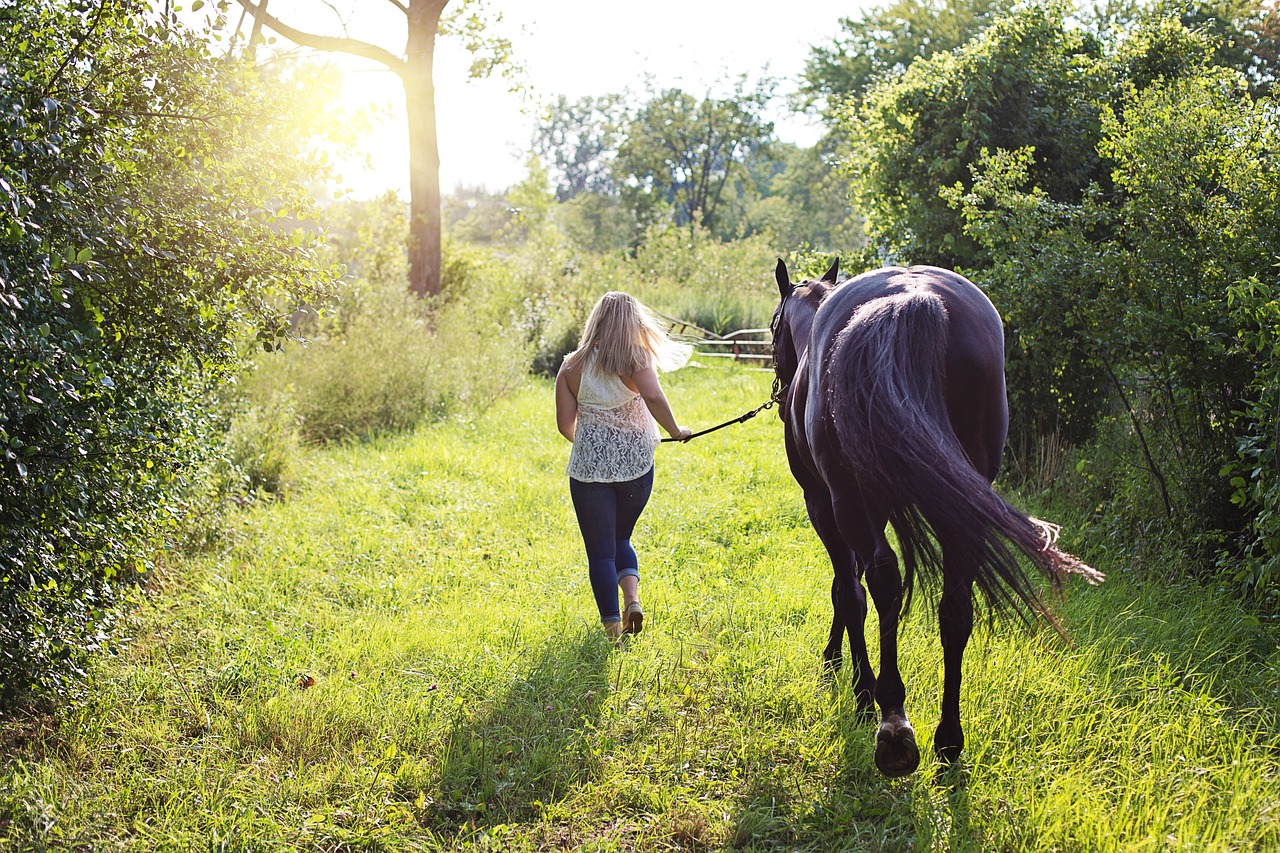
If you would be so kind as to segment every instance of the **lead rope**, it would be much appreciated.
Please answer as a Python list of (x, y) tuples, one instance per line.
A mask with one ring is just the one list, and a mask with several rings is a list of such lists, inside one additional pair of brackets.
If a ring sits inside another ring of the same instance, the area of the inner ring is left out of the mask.
[(661, 442), (667, 442), (688, 441), (710, 433), (734, 424), (742, 423), (753, 418), (758, 414), (778, 404), (786, 390), (786, 386), (782, 385), (779, 378), (775, 375), (771, 397), (763, 404), (737, 417), (716, 425), (691, 434), (687, 439), (679, 439), (670, 437), (661, 439)]

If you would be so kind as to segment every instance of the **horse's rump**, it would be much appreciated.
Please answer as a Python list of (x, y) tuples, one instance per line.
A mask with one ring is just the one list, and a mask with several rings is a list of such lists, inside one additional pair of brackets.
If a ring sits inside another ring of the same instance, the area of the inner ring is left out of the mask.
[[(1053, 548), (1047, 526), (1005, 503), (971, 462), (949, 419), (946, 402), (948, 342), (975, 330), (956, 329), (942, 294), (917, 288), (876, 297), (859, 305), (837, 336), (824, 374), (830, 383), (827, 394), (842, 453), (869, 511), (887, 518), (898, 537), (904, 573), (903, 612), (909, 607), (917, 575), (929, 585), (942, 579), (942, 556), (972, 575), (952, 581), (973, 580), (992, 609), (1026, 615), (1026, 607), (1047, 616), (1015, 553), (1021, 551), (1054, 583), (1083, 564)], [(982, 388), (973, 388), (974, 405), (983, 400)]]

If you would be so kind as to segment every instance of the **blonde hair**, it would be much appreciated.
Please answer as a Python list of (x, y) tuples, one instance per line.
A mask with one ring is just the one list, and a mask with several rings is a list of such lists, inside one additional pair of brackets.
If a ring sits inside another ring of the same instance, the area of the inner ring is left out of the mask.
[(629, 375), (650, 366), (660, 371), (675, 370), (685, 365), (693, 351), (691, 346), (671, 339), (659, 321), (633, 297), (623, 292), (611, 291), (603, 295), (593, 308), (584, 325), (578, 349), (566, 357), (565, 366), (576, 366), (592, 354), (596, 356), (598, 368), (607, 374)]

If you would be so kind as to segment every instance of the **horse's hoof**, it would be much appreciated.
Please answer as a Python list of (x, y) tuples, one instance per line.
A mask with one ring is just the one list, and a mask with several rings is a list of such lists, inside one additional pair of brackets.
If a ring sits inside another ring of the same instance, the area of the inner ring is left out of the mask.
[(940, 722), (934, 736), (934, 751), (939, 763), (945, 768), (955, 764), (959, 759), (964, 746), (965, 740), (962, 729), (957, 721), (949, 722), (945, 720)]
[(913, 728), (905, 718), (895, 717), (881, 723), (876, 738), (875, 761), (878, 770), (888, 778), (899, 778), (913, 773), (919, 767), (920, 755)]

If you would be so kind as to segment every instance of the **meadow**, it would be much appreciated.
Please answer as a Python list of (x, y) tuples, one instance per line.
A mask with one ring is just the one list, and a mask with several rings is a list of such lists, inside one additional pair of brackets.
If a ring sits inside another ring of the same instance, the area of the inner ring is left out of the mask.
[[(110, 655), (98, 657), (85, 694), (52, 717), (8, 721), (0, 732), (0, 847), (6, 850), (280, 850), (1235, 851), (1280, 849), (1280, 636), (1221, 593), (1178, 579), (1177, 567), (1138, 573), (1106, 554), (1090, 554), (1068, 525), (1063, 542), (1110, 575), (1101, 588), (1072, 585), (1053, 604), (1072, 641), (1045, 627), (984, 626), (969, 645), (963, 696), (967, 745), (960, 767), (941, 773), (930, 755), (913, 777), (886, 781), (873, 769), (871, 725), (858, 720), (846, 679), (825, 675), (819, 654), (830, 621), (829, 568), (786, 467), (774, 412), (690, 442), (660, 447), (654, 497), (637, 530), (646, 630), (617, 649), (605, 641), (596, 619), (563, 472), (569, 445), (555, 432), (550, 381), (532, 380), (476, 417), (446, 419), (401, 436), (303, 451), (301, 475), (286, 499), (257, 501), (235, 515), (219, 546), (196, 558), (174, 554), (154, 572)], [(716, 366), (685, 368), (664, 383), (681, 421), (699, 429), (754, 407), (769, 395), (768, 373)], [(903, 627), (902, 657), (912, 720), (926, 743), (937, 720), (942, 663), (934, 618), (922, 598)]]

